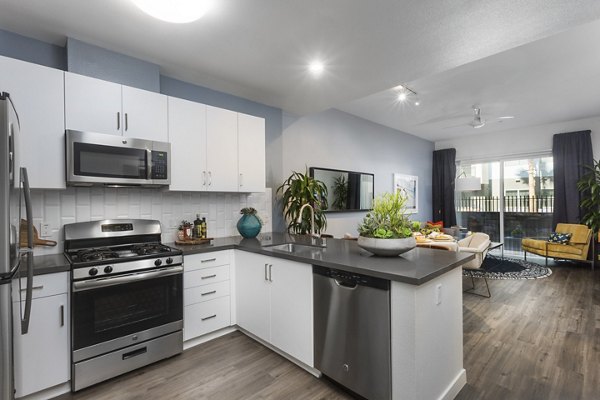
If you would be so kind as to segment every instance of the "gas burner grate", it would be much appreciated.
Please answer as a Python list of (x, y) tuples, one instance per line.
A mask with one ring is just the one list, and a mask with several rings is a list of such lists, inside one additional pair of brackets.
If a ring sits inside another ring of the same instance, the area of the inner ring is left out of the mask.
[(95, 248), (91, 249), (82, 250), (77, 252), (76, 257), (79, 262), (87, 262), (92, 261), (112, 259), (119, 258), (118, 253), (108, 248)]
[(173, 251), (170, 247), (163, 245), (159, 243), (150, 243), (148, 244), (140, 244), (132, 246), (131, 251), (139, 255), (146, 255), (166, 253)]

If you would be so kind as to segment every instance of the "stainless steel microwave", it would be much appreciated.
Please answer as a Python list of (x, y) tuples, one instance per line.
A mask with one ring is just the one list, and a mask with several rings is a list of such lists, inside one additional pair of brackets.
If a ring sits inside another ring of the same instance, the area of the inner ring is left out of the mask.
[(161, 186), (170, 184), (170, 143), (96, 133), (70, 130), (66, 130), (65, 136), (66, 150), (66, 179), (67, 185), (76, 186), (93, 186), (97, 185), (118, 186)]

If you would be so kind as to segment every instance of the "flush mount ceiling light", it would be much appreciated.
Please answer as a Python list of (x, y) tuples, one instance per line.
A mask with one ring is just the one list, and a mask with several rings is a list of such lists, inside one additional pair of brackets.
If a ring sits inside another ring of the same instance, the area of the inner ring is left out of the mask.
[(318, 76), (322, 74), (325, 68), (323, 62), (316, 60), (313, 61), (308, 64), (308, 68), (309, 72), (315, 76)]
[(172, 0), (168, 1), (160, 0), (131, 0), (135, 5), (150, 16), (167, 22), (176, 23), (187, 23), (195, 21), (201, 18), (211, 8), (212, 0)]
[(416, 106), (420, 106), (420, 101), (418, 97), (418, 94), (413, 90), (404, 85), (400, 85), (398, 86), (393, 89), (397, 91), (397, 100), (400, 102), (404, 102), (411, 98), (411, 102), (414, 97), (414, 103), (412, 103)]

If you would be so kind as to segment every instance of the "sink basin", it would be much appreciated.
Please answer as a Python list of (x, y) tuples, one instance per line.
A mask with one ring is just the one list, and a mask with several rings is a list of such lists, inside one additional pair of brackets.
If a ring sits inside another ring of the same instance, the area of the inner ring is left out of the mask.
[(266, 246), (264, 246), (268, 248), (277, 251), (281, 251), (289, 253), (293, 253), (305, 251), (313, 251), (322, 249), (325, 246), (317, 245), (313, 245), (293, 243), (287, 243), (283, 244)]

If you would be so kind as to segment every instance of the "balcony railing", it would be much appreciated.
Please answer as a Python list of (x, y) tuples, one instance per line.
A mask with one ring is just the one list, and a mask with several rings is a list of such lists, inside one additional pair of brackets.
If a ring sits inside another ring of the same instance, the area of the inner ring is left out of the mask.
[[(554, 208), (554, 196), (504, 196), (504, 212), (529, 213), (552, 213)], [(462, 198), (457, 200), (456, 209), (457, 212), (500, 212), (500, 196), (472, 196), (467, 198)]]

